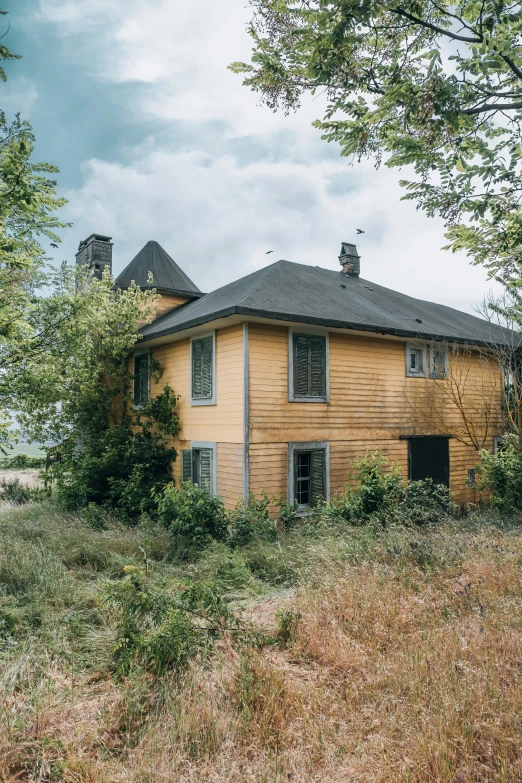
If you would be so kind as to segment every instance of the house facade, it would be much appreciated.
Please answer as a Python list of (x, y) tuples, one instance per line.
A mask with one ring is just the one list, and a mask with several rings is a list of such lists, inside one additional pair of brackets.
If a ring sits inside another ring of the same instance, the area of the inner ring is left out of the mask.
[[(161, 295), (156, 320), (140, 328), (142, 337), (133, 356), (136, 406), (162, 387), (148, 386), (146, 368), (151, 352), (164, 368), (162, 383), (168, 382), (178, 395), (182, 431), (175, 445), (180, 455), (174, 466), (174, 479), (190, 480), (222, 497), (227, 508), (262, 491), (298, 502), (302, 510), (341, 491), (350, 478), (352, 463), (378, 448), (411, 479), (426, 478), (449, 485), (459, 503), (474, 501), (474, 490), (468, 484), (478, 460), (472, 438), (465, 437), (470, 424), (462, 421), (470, 412), (472, 428), (488, 449), (500, 432), (501, 390), (500, 373), (483, 359), (490, 346), (506, 338), (502, 330), (480, 319), (445, 306), (414, 299), (360, 278), (360, 259), (354, 245), (343, 242), (338, 262), (330, 270), (281, 260), (207, 295), (202, 293), (157, 242), (149, 242), (115, 281), (123, 289), (133, 280), (143, 288), (156, 288)], [(77, 262), (95, 265), (97, 256), (106, 258), (110, 238), (94, 235), (81, 244)], [(89, 248), (89, 260), (83, 261), (85, 248)]]

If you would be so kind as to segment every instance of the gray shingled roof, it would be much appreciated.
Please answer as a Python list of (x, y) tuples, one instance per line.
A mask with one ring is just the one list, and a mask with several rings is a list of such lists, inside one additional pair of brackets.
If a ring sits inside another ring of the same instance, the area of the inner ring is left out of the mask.
[(505, 343), (506, 334), (504, 330), (481, 319), (446, 306), (416, 299), (360, 278), (346, 276), (341, 272), (281, 260), (267, 267), (171, 311), (140, 330), (145, 341), (235, 314), (368, 331), (422, 339), (447, 339), (475, 344)]
[[(202, 295), (198, 288), (161, 246), (157, 241), (148, 241), (135, 257), (116, 279), (115, 285), (120, 288), (127, 288), (133, 281), (143, 289), (155, 288), (159, 290), (178, 293), (187, 293), (194, 297), (198, 297)], [(148, 282), (149, 271), (152, 273), (152, 283)]]

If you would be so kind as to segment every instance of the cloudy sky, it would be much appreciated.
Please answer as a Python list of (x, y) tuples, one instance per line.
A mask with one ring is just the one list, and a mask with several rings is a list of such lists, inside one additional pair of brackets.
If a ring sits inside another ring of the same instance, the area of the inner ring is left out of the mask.
[[(321, 114), (321, 101), (309, 101), (297, 115), (272, 114), (226, 67), (231, 61), (248, 59), (251, 45), (245, 29), (251, 13), (243, 0), (4, 0), (2, 7), (10, 13), (0, 23), (11, 28), (4, 42), (24, 59), (8, 65), (8, 83), (0, 86), (1, 106), (12, 114), (17, 111), (32, 122), (38, 139), (37, 157), (60, 166), (59, 190), (70, 200), (62, 215), (75, 225), (66, 231), (56, 260), (73, 259), (79, 241), (95, 231), (114, 237), (114, 272), (119, 273), (149, 238), (159, 241), (203, 291), (209, 291), (262, 267), (279, 258), (337, 269), (341, 241), (357, 241), (364, 277), (394, 289), (471, 311), (490, 286), (483, 269), (471, 267), (464, 256), (452, 255), (439, 249), (445, 244), (443, 224), (417, 212), (414, 205), (400, 201), (397, 171), (374, 170), (371, 164), (348, 165), (335, 146), (324, 143), (310, 123)], [(356, 227), (366, 232), (356, 238)]]

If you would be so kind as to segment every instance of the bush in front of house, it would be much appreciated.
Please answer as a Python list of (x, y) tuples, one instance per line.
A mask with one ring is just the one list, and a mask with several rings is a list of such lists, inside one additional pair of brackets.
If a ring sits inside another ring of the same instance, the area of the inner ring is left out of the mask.
[(378, 451), (368, 453), (365, 457), (353, 464), (353, 476), (356, 482), (355, 487), (347, 486), (343, 492), (333, 498), (322, 510), (322, 517), (326, 520), (341, 519), (353, 525), (361, 525), (372, 521), (382, 524), (412, 524), (417, 525), (432, 524), (449, 515), (454, 509), (449, 488), (444, 485), (436, 485), (429, 479), (417, 481), (404, 481), (399, 466), (390, 467), (387, 458)]
[(245, 546), (255, 539), (274, 540), (277, 536), (277, 526), (275, 521), (271, 519), (269, 513), (270, 499), (266, 493), (262, 493), (261, 497), (257, 498), (250, 492), (248, 504), (241, 500), (230, 514), (229, 523), (229, 544), (233, 547)]
[(55, 493), (58, 503), (68, 510), (80, 509), (95, 504), (112, 512), (127, 522), (133, 522), (143, 514), (153, 514), (156, 510), (156, 502), (152, 493), (159, 493), (172, 477), (172, 464), (176, 456), (176, 450), (169, 447), (161, 436), (148, 431), (134, 432), (127, 426), (109, 427), (90, 439), (80, 447), (68, 444), (64, 446), (61, 462), (53, 464), (53, 477), (56, 481)]
[(512, 512), (522, 509), (522, 450), (519, 438), (514, 434), (506, 434), (502, 440), (502, 446), (494, 454), (486, 450), (480, 452), (481, 461), (477, 469), (477, 484), (479, 489), (490, 493), (490, 503), (501, 512)]
[(161, 523), (168, 528), (177, 541), (178, 549), (193, 547), (199, 549), (204, 547), (213, 540), (222, 541), (226, 539), (228, 534), (228, 518), (221, 497), (211, 495), (191, 482), (186, 481), (177, 486), (171, 483), (167, 485), (158, 497), (157, 511)]

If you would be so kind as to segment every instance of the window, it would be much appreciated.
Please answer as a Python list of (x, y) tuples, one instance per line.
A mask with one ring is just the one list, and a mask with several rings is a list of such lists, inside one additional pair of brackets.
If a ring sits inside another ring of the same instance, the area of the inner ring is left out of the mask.
[(149, 353), (134, 354), (134, 376), (133, 399), (135, 406), (141, 406), (149, 400), (150, 392)]
[(191, 444), (191, 449), (182, 451), (182, 481), (191, 481), (201, 489), (211, 494), (216, 494), (216, 473), (215, 475), (216, 462), (215, 453), (216, 449), (215, 444), (209, 443), (203, 444)]
[(446, 349), (433, 347), (430, 350), (430, 376), (433, 378), (446, 378), (448, 371), (448, 355)]
[(290, 401), (314, 401), (327, 402), (327, 336), (301, 334), (290, 332), (290, 345), (291, 349), (289, 378), (290, 382), (289, 395)]
[(476, 470), (474, 469), (469, 469), (468, 472), (468, 477), (467, 482), (470, 487), (472, 487), (476, 486)]
[(304, 509), (315, 506), (321, 498), (328, 499), (329, 489), (328, 469), (329, 465), (329, 451), (327, 443), (290, 443), (289, 448), (289, 502), (296, 500), (300, 509)]
[(504, 446), (504, 441), (502, 436), (494, 436), (493, 439), (493, 453), (496, 454), (502, 451)]
[(212, 334), (201, 337), (191, 339), (191, 405), (215, 404), (215, 336)]
[(407, 343), (406, 346), (406, 375), (413, 377), (425, 377), (426, 373), (426, 348), (422, 345)]

